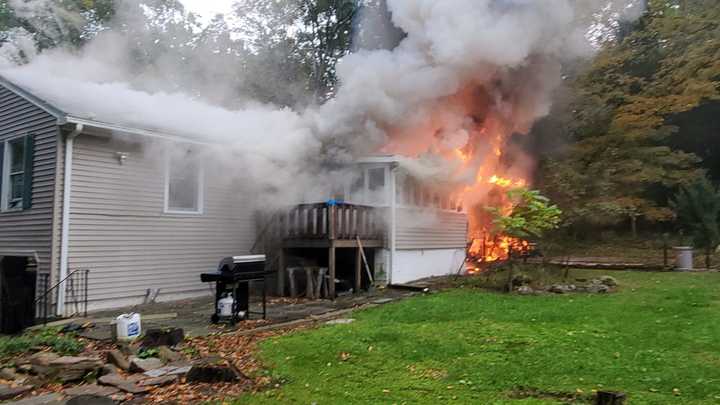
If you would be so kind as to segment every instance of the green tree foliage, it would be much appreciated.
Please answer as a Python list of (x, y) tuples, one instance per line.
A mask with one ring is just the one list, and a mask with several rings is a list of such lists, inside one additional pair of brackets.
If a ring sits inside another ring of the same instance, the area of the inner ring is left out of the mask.
[(706, 249), (707, 267), (710, 267), (710, 252), (720, 244), (720, 191), (706, 179), (702, 178), (694, 183), (681, 187), (671, 203), (675, 211), (680, 227), (688, 234), (693, 236), (695, 247)]
[(555, 229), (560, 225), (562, 212), (557, 206), (551, 203), (549, 199), (541, 195), (539, 191), (522, 188), (508, 190), (506, 196), (513, 206), (509, 211), (500, 207), (486, 207), (486, 210), (493, 216), (493, 224), (497, 233), (523, 239), (540, 238), (545, 232)]
[(618, 43), (606, 45), (592, 64), (569, 84), (571, 96), (553, 123), (554, 127), (569, 144), (562, 152), (544, 159), (540, 180), (544, 191), (562, 206), (572, 224), (608, 225), (628, 221), (634, 232), (639, 217), (648, 222), (670, 221), (673, 216), (668, 204), (669, 198), (679, 186), (690, 182), (702, 175), (701, 161), (697, 156), (673, 146), (669, 140), (682, 129), (669, 123), (671, 117), (720, 100), (720, 3), (703, 0), (674, 1), (649, 0), (647, 12)]

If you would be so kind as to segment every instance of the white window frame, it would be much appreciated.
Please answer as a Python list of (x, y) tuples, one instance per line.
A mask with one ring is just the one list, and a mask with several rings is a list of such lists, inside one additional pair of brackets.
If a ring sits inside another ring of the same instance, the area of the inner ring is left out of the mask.
[[(2, 179), (0, 179), (0, 212), (14, 212), (23, 210), (22, 197), (21, 198), (21, 203), (18, 207), (10, 208), (8, 207), (9, 203), (10, 183), (10, 177), (13, 173), (10, 173), (10, 143), (22, 139), (28, 135), (20, 135), (1, 141), (4, 146), (3, 151), (3, 161)], [(23, 176), (25, 176), (25, 172), (26, 162), (23, 163)], [(24, 151), (24, 157), (28, 154)], [(25, 182), (28, 179), (24, 179)]]
[(163, 213), (170, 215), (184, 215), (193, 216), (204, 215), (205, 201), (205, 163), (201, 158), (199, 162), (198, 179), (197, 210), (193, 211), (172, 209), (169, 205), (170, 169), (171, 171), (171, 154), (169, 150), (165, 157), (164, 200), (164, 206)]

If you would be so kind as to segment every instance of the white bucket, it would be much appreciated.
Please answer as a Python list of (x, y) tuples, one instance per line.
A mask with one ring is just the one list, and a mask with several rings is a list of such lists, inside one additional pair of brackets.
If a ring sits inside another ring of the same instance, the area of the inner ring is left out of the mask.
[(231, 295), (227, 294), (226, 296), (218, 301), (218, 315), (222, 317), (229, 317), (233, 316), (233, 307), (235, 302)]
[(137, 313), (132, 313), (128, 314), (122, 314), (116, 318), (116, 325), (117, 341), (131, 341), (139, 337), (142, 333), (141, 324), (141, 316)]
[(676, 255), (676, 269), (683, 271), (689, 271), (693, 270), (693, 247), (672, 247)]

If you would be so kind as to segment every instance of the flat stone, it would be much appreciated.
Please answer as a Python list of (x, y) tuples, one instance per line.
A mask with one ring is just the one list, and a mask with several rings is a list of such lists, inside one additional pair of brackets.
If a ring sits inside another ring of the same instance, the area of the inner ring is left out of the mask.
[(182, 359), (182, 355), (179, 353), (171, 349), (167, 346), (160, 346), (157, 348), (158, 352), (158, 357), (165, 363), (169, 363), (178, 361)]
[(393, 301), (395, 301), (391, 298), (383, 298), (379, 299), (372, 301), (372, 303), (377, 304), (384, 304), (389, 303)]
[(134, 394), (138, 394), (143, 393), (148, 391), (148, 388), (142, 387), (131, 381), (124, 379), (118, 375), (109, 374), (98, 378), (98, 384), (114, 387), (126, 392)]
[(69, 399), (65, 405), (115, 405), (116, 401), (106, 396), (96, 395), (82, 395)]
[(9, 402), (4, 403), (3, 405), (65, 405), (65, 401), (63, 400), (61, 395), (57, 393), (48, 394), (32, 397), (26, 398), (21, 400)]
[(110, 396), (115, 394), (119, 392), (118, 388), (111, 386), (104, 386), (92, 384), (90, 385), (82, 385), (76, 386), (63, 390), (63, 394), (67, 395), (72, 397), (85, 395), (104, 396)]
[(99, 371), (99, 375), (116, 374), (119, 372), (119, 368), (112, 364), (105, 364)]
[(27, 366), (23, 365), (23, 371), (30, 371), (38, 374), (45, 375), (49, 374), (51, 370), (50, 367), (50, 363), (57, 359), (61, 357), (55, 353), (49, 352), (40, 352), (32, 355), (28, 360), (30, 366), (29, 370), (27, 370)]
[(142, 386), (163, 386), (171, 384), (177, 381), (180, 378), (176, 375), (166, 375), (159, 377), (151, 378), (138, 382)]
[(163, 362), (158, 358), (151, 357), (153, 358), (142, 359), (138, 358), (132, 358), (130, 362), (130, 371), (142, 373), (163, 367)]
[(0, 370), (0, 379), (7, 380), (15, 380), (19, 377), (15, 370), (12, 368), (4, 368)]
[(106, 356), (108, 363), (112, 364), (116, 366), (121, 369), (126, 371), (130, 369), (130, 362), (126, 358), (124, 354), (119, 350), (114, 349), (107, 352)]
[(191, 365), (185, 366), (174, 366), (170, 365), (168, 366), (162, 367), (158, 369), (148, 371), (143, 374), (148, 377), (155, 378), (168, 375), (177, 376), (187, 374), (192, 367)]
[(8, 385), (0, 384), (0, 400), (5, 400), (12, 399), (33, 389), (31, 386), (15, 386), (15, 387)]
[(103, 362), (99, 358), (67, 356), (62, 356), (50, 362), (48, 368), (48, 372), (44, 375), (51, 376), (63, 382), (75, 381), (81, 379), (89, 373), (99, 369), (103, 366)]
[(331, 325), (340, 325), (349, 324), (355, 322), (355, 319), (350, 318), (348, 319), (336, 319), (326, 322), (326, 324)]

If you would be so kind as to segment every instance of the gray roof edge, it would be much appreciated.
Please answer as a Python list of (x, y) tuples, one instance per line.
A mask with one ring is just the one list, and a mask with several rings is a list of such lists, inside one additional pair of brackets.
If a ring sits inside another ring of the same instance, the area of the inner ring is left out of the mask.
[(149, 137), (182, 143), (190, 143), (200, 145), (213, 145), (216, 143), (194, 140), (191, 138), (184, 137), (151, 130), (129, 127), (121, 125), (109, 123), (71, 116), (67, 116), (66, 123), (73, 124), (79, 124), (106, 130)]
[(64, 124), (67, 114), (56, 107), (36, 96), (30, 92), (15, 84), (0, 74), (0, 84), (12, 92), (21, 97), (50, 114), (58, 119), (58, 124)]

